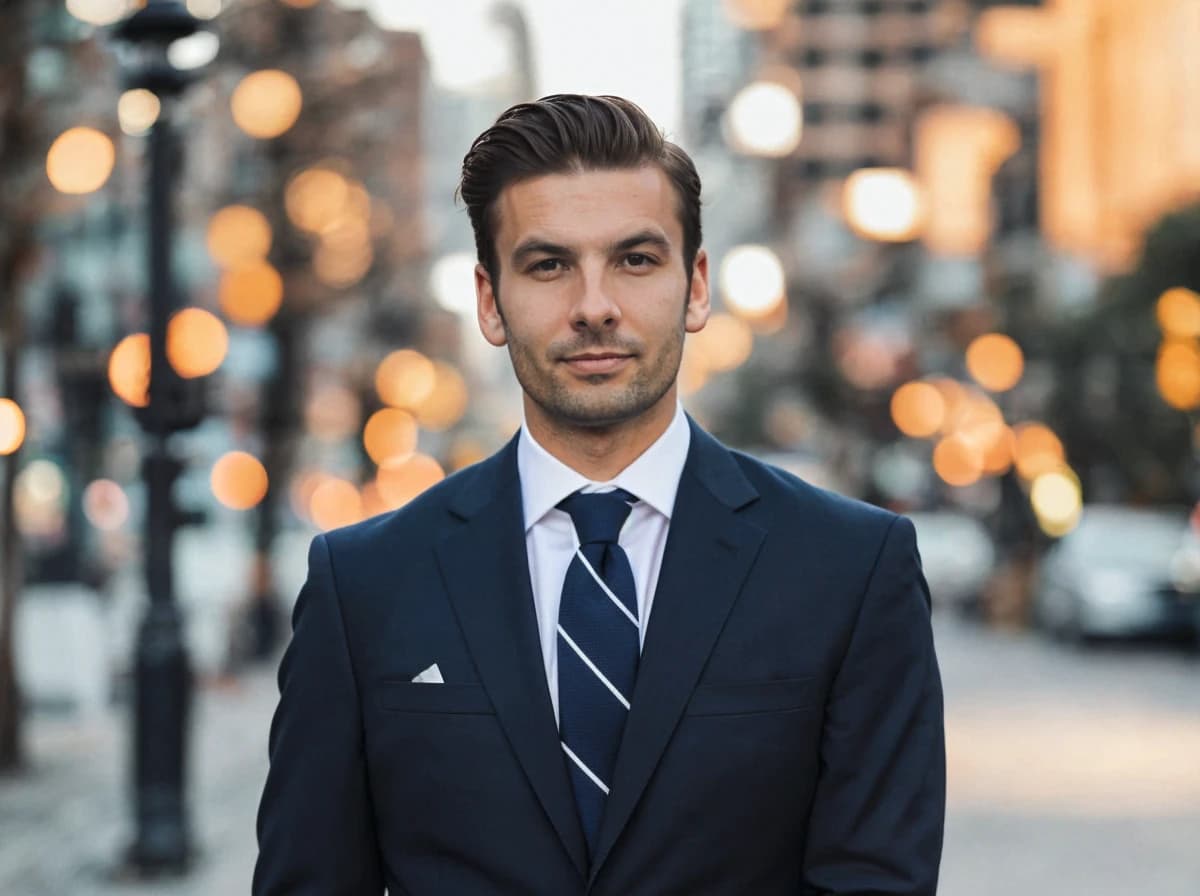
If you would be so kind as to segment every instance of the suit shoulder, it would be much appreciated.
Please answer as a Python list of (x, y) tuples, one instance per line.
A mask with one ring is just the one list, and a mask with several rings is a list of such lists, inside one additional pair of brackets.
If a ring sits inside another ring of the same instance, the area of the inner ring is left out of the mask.
[(896, 521), (898, 515), (884, 508), (815, 485), (788, 471), (741, 451), (731, 450), (733, 456), (747, 478), (758, 491), (763, 501), (775, 506), (783, 513), (797, 513), (810, 517), (814, 516), (824, 524), (838, 528), (847, 526), (859, 531), (870, 528), (885, 531)]

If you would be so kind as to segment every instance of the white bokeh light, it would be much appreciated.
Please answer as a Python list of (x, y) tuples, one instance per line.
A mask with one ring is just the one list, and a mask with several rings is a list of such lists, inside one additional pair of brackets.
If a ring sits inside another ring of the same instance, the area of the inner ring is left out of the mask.
[(777, 255), (769, 248), (759, 245), (742, 245), (730, 250), (723, 260), (720, 269), (719, 282), (725, 302), (734, 313), (750, 318), (766, 316), (776, 309), (785, 298), (785, 277), (782, 265)]
[(476, 307), (476, 298), (474, 288), (474, 271), (476, 264), (475, 256), (471, 252), (461, 251), (448, 254), (438, 259), (434, 264), (431, 271), (431, 287), (438, 304), (444, 309), (466, 315), (474, 314)]
[(167, 57), (171, 65), (180, 70), (191, 70), (205, 66), (215, 58), (219, 50), (219, 39), (216, 33), (208, 31), (198, 31), (190, 36), (176, 40), (167, 48)]
[(800, 142), (803, 122), (801, 104), (795, 93), (783, 84), (761, 81), (744, 87), (734, 98), (727, 113), (727, 123), (731, 143), (736, 150), (751, 155), (770, 157), (782, 157), (791, 153)]

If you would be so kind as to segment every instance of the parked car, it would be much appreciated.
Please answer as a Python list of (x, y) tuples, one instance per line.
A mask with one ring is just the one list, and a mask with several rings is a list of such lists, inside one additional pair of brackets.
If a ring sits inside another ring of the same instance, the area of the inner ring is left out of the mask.
[(924, 511), (907, 513), (914, 525), (923, 569), (935, 606), (945, 606), (964, 611), (977, 609), (984, 586), (995, 567), (995, 551), (992, 539), (984, 525), (974, 517), (958, 511)]
[(1058, 638), (1075, 641), (1103, 637), (1115, 638), (1149, 636), (1189, 638), (1197, 636), (1197, 596), (1177, 586), (1173, 572), (1177, 555), (1189, 529), (1188, 512), (1182, 509), (1139, 509), (1120, 506), (1094, 505), (1085, 507), (1079, 525), (1046, 553), (1034, 589), (1034, 618), (1039, 625)]

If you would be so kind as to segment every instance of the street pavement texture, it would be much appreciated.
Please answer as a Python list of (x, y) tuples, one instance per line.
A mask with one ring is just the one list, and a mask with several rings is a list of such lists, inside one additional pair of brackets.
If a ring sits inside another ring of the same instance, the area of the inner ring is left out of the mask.
[[(1033, 636), (1000, 634), (942, 617), (935, 625), (947, 699), (949, 809), (940, 894), (952, 896), (1196, 896), (1200, 890), (1200, 657), (1182, 650), (1141, 646), (1079, 650), (1060, 647)], [(87, 720), (39, 713), (30, 722), (31, 771), (18, 778), (0, 780), (0, 893), (4, 896), (234, 896), (247, 893), (255, 855), (254, 818), (266, 768), (266, 736), (277, 694), (272, 671), (244, 675), (236, 683), (204, 687), (198, 695), (192, 740), (191, 815), (200, 855), (186, 878), (136, 882), (114, 880), (110, 869), (130, 834), (127, 765), (128, 724), (124, 712), (105, 713)]]

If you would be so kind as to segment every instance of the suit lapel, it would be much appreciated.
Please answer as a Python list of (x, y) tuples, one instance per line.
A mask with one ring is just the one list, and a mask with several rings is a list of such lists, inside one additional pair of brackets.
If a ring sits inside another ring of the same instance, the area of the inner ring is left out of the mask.
[(547, 685), (530, 582), (514, 439), (506, 448), (467, 475), (450, 509), (464, 521), (458, 530), (441, 543), (436, 552), (447, 589), (483, 685), (495, 707), (498, 719), (531, 785), (582, 877), (587, 873), (586, 843), (579, 823)]
[(678, 490), (633, 697), (591, 867), (593, 881), (629, 819), (667, 745), (762, 543), (765, 532), (736, 513), (758, 495), (728, 451), (692, 422), (692, 442)]

